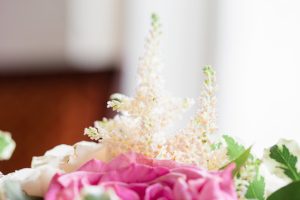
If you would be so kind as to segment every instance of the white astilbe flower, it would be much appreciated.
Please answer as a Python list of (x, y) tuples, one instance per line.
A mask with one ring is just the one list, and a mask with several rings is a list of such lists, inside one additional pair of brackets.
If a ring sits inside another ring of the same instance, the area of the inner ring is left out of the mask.
[(165, 138), (168, 127), (194, 103), (194, 100), (186, 98), (185, 99), (169, 97), (162, 87), (163, 83), (159, 72), (161, 67), (159, 52), (160, 25), (157, 16), (153, 14), (151, 29), (146, 41), (144, 54), (140, 60), (138, 70), (138, 85), (134, 96), (130, 97), (120, 94), (111, 95), (111, 99), (106, 106), (120, 113), (112, 119), (105, 119), (95, 123), (95, 127), (90, 127), (85, 130), (85, 134), (94, 140), (98, 140), (102, 145), (108, 149), (111, 157), (117, 156), (118, 154), (130, 151), (141, 153), (152, 158), (169, 159), (184, 163), (197, 165), (203, 168), (216, 170), (223, 166), (228, 160), (225, 149), (222, 147), (214, 150), (211, 148), (212, 142), (210, 138), (216, 131), (216, 105), (215, 88), (216, 80), (214, 70), (209, 66), (205, 66), (203, 71), (206, 78), (203, 85), (203, 90), (199, 99), (199, 109), (186, 128), (166, 140)]
[(199, 108), (196, 114), (192, 119), (185, 129), (182, 130), (178, 133), (174, 137), (169, 139), (167, 144), (165, 156), (166, 158), (175, 160), (179, 162), (188, 163), (203, 167), (212, 170), (216, 170), (221, 168), (228, 160), (226, 153), (226, 149), (221, 146), (220, 148), (214, 149), (211, 148), (212, 142), (211, 136), (216, 132), (216, 106), (215, 85), (216, 79), (214, 70), (209, 66), (205, 66), (203, 70), (204, 74), (206, 78), (204, 81), (204, 87), (201, 95), (199, 99)]
[(193, 105), (193, 99), (188, 99), (174, 98), (167, 95), (162, 86), (162, 80), (160, 74), (160, 70), (161, 66), (159, 54), (159, 41), (161, 33), (157, 15), (152, 15), (152, 22), (150, 32), (146, 40), (144, 55), (139, 59), (138, 76), (138, 85), (134, 96), (130, 97), (120, 94), (115, 94), (111, 96), (111, 100), (108, 102), (107, 106), (120, 113), (112, 119), (105, 119), (95, 123), (95, 127), (86, 128), (85, 132), (91, 139), (100, 141), (105, 146), (110, 149), (109, 152), (112, 157), (125, 152), (132, 151), (146, 155), (155, 158), (160, 155), (165, 142), (164, 137), (169, 126), (188, 109)]
[(236, 176), (234, 177), (236, 190), (238, 197), (239, 200), (246, 200), (247, 198), (245, 197), (248, 189), (249, 184), (252, 182), (257, 175), (258, 171), (257, 166), (257, 160), (253, 158), (249, 158), (247, 162), (241, 168), (239, 172), (239, 176)]
[(199, 100), (200, 104), (198, 112), (192, 122), (191, 127), (194, 128), (197, 133), (200, 133), (200, 136), (203, 143), (211, 143), (210, 139), (208, 137), (215, 133), (217, 128), (216, 123), (216, 94), (215, 96), (216, 90), (216, 77), (215, 72), (212, 68), (211, 66), (205, 66), (203, 70), (203, 72), (206, 78), (203, 85), (202, 93)]

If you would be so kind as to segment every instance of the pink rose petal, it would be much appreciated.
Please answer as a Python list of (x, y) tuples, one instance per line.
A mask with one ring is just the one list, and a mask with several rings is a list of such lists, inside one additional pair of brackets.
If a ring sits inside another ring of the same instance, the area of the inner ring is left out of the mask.
[(96, 160), (91, 160), (85, 164), (76, 171), (68, 174), (56, 174), (52, 180), (44, 200), (70, 200), (75, 198), (79, 195), (82, 188), (91, 185), (96, 186), (98, 185), (105, 188), (112, 188), (120, 199), (127, 200), (152, 200), (156, 199), (163, 200), (237, 200), (237, 196), (235, 190), (232, 176), (233, 164), (224, 170), (216, 172), (210, 172), (196, 167), (179, 164), (173, 161), (161, 160), (154, 160), (139, 154), (131, 153), (123, 154), (117, 157), (110, 162), (106, 163)]

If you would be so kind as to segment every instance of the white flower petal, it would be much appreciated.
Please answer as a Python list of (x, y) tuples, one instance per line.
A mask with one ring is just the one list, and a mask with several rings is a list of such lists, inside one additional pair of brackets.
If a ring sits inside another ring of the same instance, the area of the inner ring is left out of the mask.
[(43, 196), (47, 190), (49, 184), (54, 174), (60, 172), (60, 173), (69, 172), (73, 171), (77, 169), (86, 162), (92, 159), (99, 159), (103, 161), (107, 161), (112, 158), (109, 158), (106, 150), (105, 150), (100, 143), (82, 141), (72, 146), (68, 145), (59, 145), (48, 151), (43, 156), (37, 157), (33, 157), (32, 164), (32, 168), (28, 168), (17, 171), (13, 173), (8, 174), (4, 176), (0, 177), (0, 188), (4, 181), (9, 180), (15, 181), (19, 182), (26, 193), (30, 195), (37, 196)]
[(277, 175), (272, 173), (266, 165), (262, 164), (260, 167), (260, 172), (263, 177), (264, 177), (265, 181), (265, 186), (266, 184), (265, 190), (266, 196), (270, 196), (269, 195), (277, 190), (282, 187), (288, 184), (289, 182), (289, 180), (282, 178), (281, 178)]
[(44, 167), (34, 168), (36, 169), (30, 168), (26, 168), (9, 174), (1, 178), (0, 179), (0, 189), (5, 181), (15, 181), (21, 184), (22, 189), (29, 195), (36, 196), (43, 196), (47, 190), (50, 182), (52, 178), (55, 173), (59, 172), (59, 170), (55, 168), (51, 167), (43, 166)]
[(108, 154), (105, 148), (103, 148), (102, 144), (93, 142), (82, 141), (78, 143), (77, 143), (73, 146), (74, 150), (74, 153), (68, 157), (68, 161), (63, 164), (61, 169), (62, 169), (67, 172), (73, 171), (77, 169), (82, 165), (88, 161), (92, 159), (98, 159), (103, 161), (107, 161), (111, 159), (112, 158), (109, 158)]
[(86, 162), (92, 159), (98, 159), (104, 161), (108, 161), (109, 159), (106, 151), (101, 144), (93, 142), (81, 141), (72, 146), (68, 145), (61, 145), (57, 146), (50, 150), (45, 153), (44, 156), (37, 157), (33, 157), (32, 164), (32, 168), (36, 168), (42, 166), (51, 166), (59, 169), (63, 171), (68, 172), (73, 171), (77, 169)]
[(36, 168), (40, 166), (46, 166), (44, 165), (52, 166), (58, 168), (60, 168), (61, 165), (68, 161), (68, 157), (73, 154), (74, 154), (74, 149), (72, 146), (68, 145), (59, 145), (48, 151), (44, 154), (44, 156), (37, 157), (33, 157), (31, 164), (32, 169), (33, 168)]

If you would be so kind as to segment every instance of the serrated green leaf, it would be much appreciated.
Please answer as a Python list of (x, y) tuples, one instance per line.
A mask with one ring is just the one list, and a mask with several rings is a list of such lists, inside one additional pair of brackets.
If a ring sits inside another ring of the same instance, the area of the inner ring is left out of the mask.
[(265, 182), (263, 177), (261, 176), (256, 176), (254, 180), (251, 182), (250, 183), (247, 189), (247, 191), (245, 195), (246, 198), (249, 199), (264, 200)]
[(281, 188), (270, 195), (267, 199), (268, 200), (299, 200), (300, 198), (300, 181), (296, 181), (289, 184), (288, 185)]
[(245, 147), (239, 144), (231, 137), (227, 135), (223, 135), (223, 137), (227, 145), (227, 154), (230, 160), (233, 160), (240, 156), (245, 150)]
[(239, 171), (242, 166), (246, 163), (248, 159), (251, 155), (251, 153), (250, 155), (251, 149), (253, 147), (249, 147), (249, 148), (245, 150), (242, 154), (232, 161), (220, 169), (222, 169), (226, 167), (231, 164), (235, 163), (236, 166), (234, 170), (233, 171), (233, 175), (236, 175)]
[(278, 145), (275, 145), (271, 147), (269, 156), (271, 158), (279, 163), (280, 163), (280, 167), (284, 172), (291, 180), (296, 181), (300, 180), (300, 174), (297, 170), (296, 166), (297, 162), (297, 157), (290, 152), (288, 148), (284, 145), (283, 144), (281, 149)]

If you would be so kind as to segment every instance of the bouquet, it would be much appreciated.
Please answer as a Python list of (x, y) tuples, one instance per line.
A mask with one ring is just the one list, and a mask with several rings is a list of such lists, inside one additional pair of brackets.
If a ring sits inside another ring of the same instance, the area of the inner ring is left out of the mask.
[[(251, 146), (245, 146), (241, 144), (231, 136), (218, 133), (216, 123), (216, 74), (211, 66), (205, 66), (203, 70), (204, 78), (202, 91), (198, 100), (171, 97), (163, 88), (163, 82), (160, 72), (159, 46), (161, 31), (161, 27), (157, 15), (153, 14), (150, 32), (146, 40), (145, 51), (139, 62), (138, 73), (138, 82), (135, 94), (132, 98), (121, 94), (113, 94), (107, 106), (118, 113), (114, 118), (96, 121), (94, 126), (85, 129), (84, 134), (96, 142), (81, 141), (72, 146), (66, 145), (59, 145), (48, 151), (42, 156), (32, 158), (31, 168), (22, 169), (10, 174), (4, 175), (0, 178), (0, 199), (23, 200), (43, 199), (48, 200), (152, 200), (241, 200), (250, 199), (265, 200), (300, 199), (300, 149), (297, 143), (291, 140), (281, 140), (273, 146), (265, 149), (263, 158), (259, 158), (251, 153)], [(8, 133), (0, 133), (0, 158), (8, 159), (14, 147), (14, 143)], [(172, 127), (188, 109), (197, 101), (198, 107), (196, 114), (190, 119), (185, 127), (174, 131)]]

